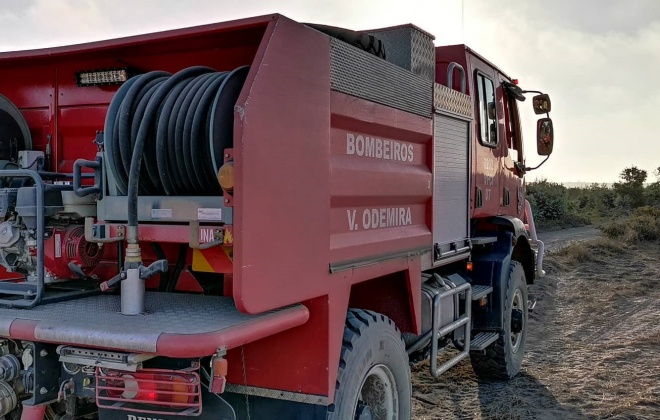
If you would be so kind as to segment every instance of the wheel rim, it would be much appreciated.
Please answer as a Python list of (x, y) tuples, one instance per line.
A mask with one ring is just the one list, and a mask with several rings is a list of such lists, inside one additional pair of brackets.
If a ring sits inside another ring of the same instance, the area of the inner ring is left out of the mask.
[[(520, 331), (514, 332), (510, 324), (510, 335), (512, 350), (515, 354), (518, 350), (522, 342), (523, 336), (525, 329), (525, 322), (524, 312), (521, 318), (521, 326)], [(520, 289), (516, 289), (513, 297), (512, 306), (512, 311), (524, 311), (524, 310), (522, 293)]]
[[(362, 420), (366, 418), (370, 418), (376, 420), (393, 420), (398, 418), (399, 406), (399, 402), (396, 382), (390, 369), (386, 365), (379, 364), (372, 367), (366, 375), (358, 395), (358, 400), (356, 403), (355, 418)], [(367, 406), (369, 410), (359, 409)]]

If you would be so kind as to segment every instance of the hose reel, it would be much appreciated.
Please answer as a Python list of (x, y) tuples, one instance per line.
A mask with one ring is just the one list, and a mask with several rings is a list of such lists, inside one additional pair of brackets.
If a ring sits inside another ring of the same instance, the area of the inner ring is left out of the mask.
[(129, 176), (136, 146), (142, 151), (142, 163), (138, 183), (139, 195), (214, 195), (223, 193), (217, 181), (217, 173), (223, 162), (223, 150), (233, 145), (234, 106), (249, 71), (249, 66), (240, 67), (230, 72), (218, 72), (210, 68), (198, 66), (184, 69), (173, 75), (160, 71), (153, 71), (132, 78), (122, 85), (111, 101), (105, 121), (104, 140), (109, 169), (115, 181), (120, 195), (127, 195), (129, 190)]
[(32, 150), (32, 142), (29, 128), (24, 118), (16, 106), (8, 99), (4, 96), (0, 94), (0, 161), (16, 163), (18, 160), (18, 152), (22, 150)]

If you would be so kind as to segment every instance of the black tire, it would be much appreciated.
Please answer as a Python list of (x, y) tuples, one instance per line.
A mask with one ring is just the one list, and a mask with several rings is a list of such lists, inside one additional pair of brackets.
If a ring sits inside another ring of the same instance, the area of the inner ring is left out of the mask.
[[(355, 309), (349, 309), (344, 332), (334, 402), (328, 409), (327, 419), (332, 420), (350, 420), (364, 418), (371, 418), (378, 420), (391, 417), (382, 412), (397, 406), (390, 413), (398, 413), (394, 418), (401, 420), (408, 420), (411, 416), (411, 376), (406, 349), (400, 333), (393, 321), (381, 314), (371, 311)], [(393, 393), (381, 392), (388, 389), (388, 381)], [(381, 396), (378, 401), (370, 397)], [(385, 402), (392, 397), (389, 405)], [(382, 382), (379, 378), (385, 378)]]
[(473, 368), (477, 376), (484, 378), (503, 379), (511, 379), (517, 375), (521, 368), (524, 354), (527, 335), (528, 315), (528, 302), (527, 285), (523, 266), (520, 262), (512, 261), (510, 265), (504, 304), (504, 328), (496, 342), (486, 348), (485, 354), (471, 354), (471, 360)]

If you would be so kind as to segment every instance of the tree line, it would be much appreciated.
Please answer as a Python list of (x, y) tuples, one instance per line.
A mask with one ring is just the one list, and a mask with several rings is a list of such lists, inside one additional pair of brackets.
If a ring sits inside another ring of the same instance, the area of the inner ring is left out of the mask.
[(527, 184), (527, 197), (534, 211), (534, 215), (537, 222), (542, 228), (561, 228), (585, 225), (630, 216), (638, 209), (646, 207), (655, 208), (647, 211), (660, 212), (660, 166), (653, 173), (655, 181), (649, 182), (649, 175), (646, 170), (631, 166), (621, 171), (618, 181), (612, 185), (594, 183), (585, 187), (569, 187), (543, 179)]

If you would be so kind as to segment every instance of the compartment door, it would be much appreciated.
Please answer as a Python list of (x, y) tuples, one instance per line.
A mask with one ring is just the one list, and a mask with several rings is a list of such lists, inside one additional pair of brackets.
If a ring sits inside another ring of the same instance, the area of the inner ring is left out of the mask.
[(452, 260), (460, 255), (469, 252), (468, 242), (469, 234), (469, 172), (470, 166), (469, 139), (470, 122), (450, 116), (439, 114), (434, 114), (434, 177), (433, 210), (433, 238), (435, 249), (435, 261)]

